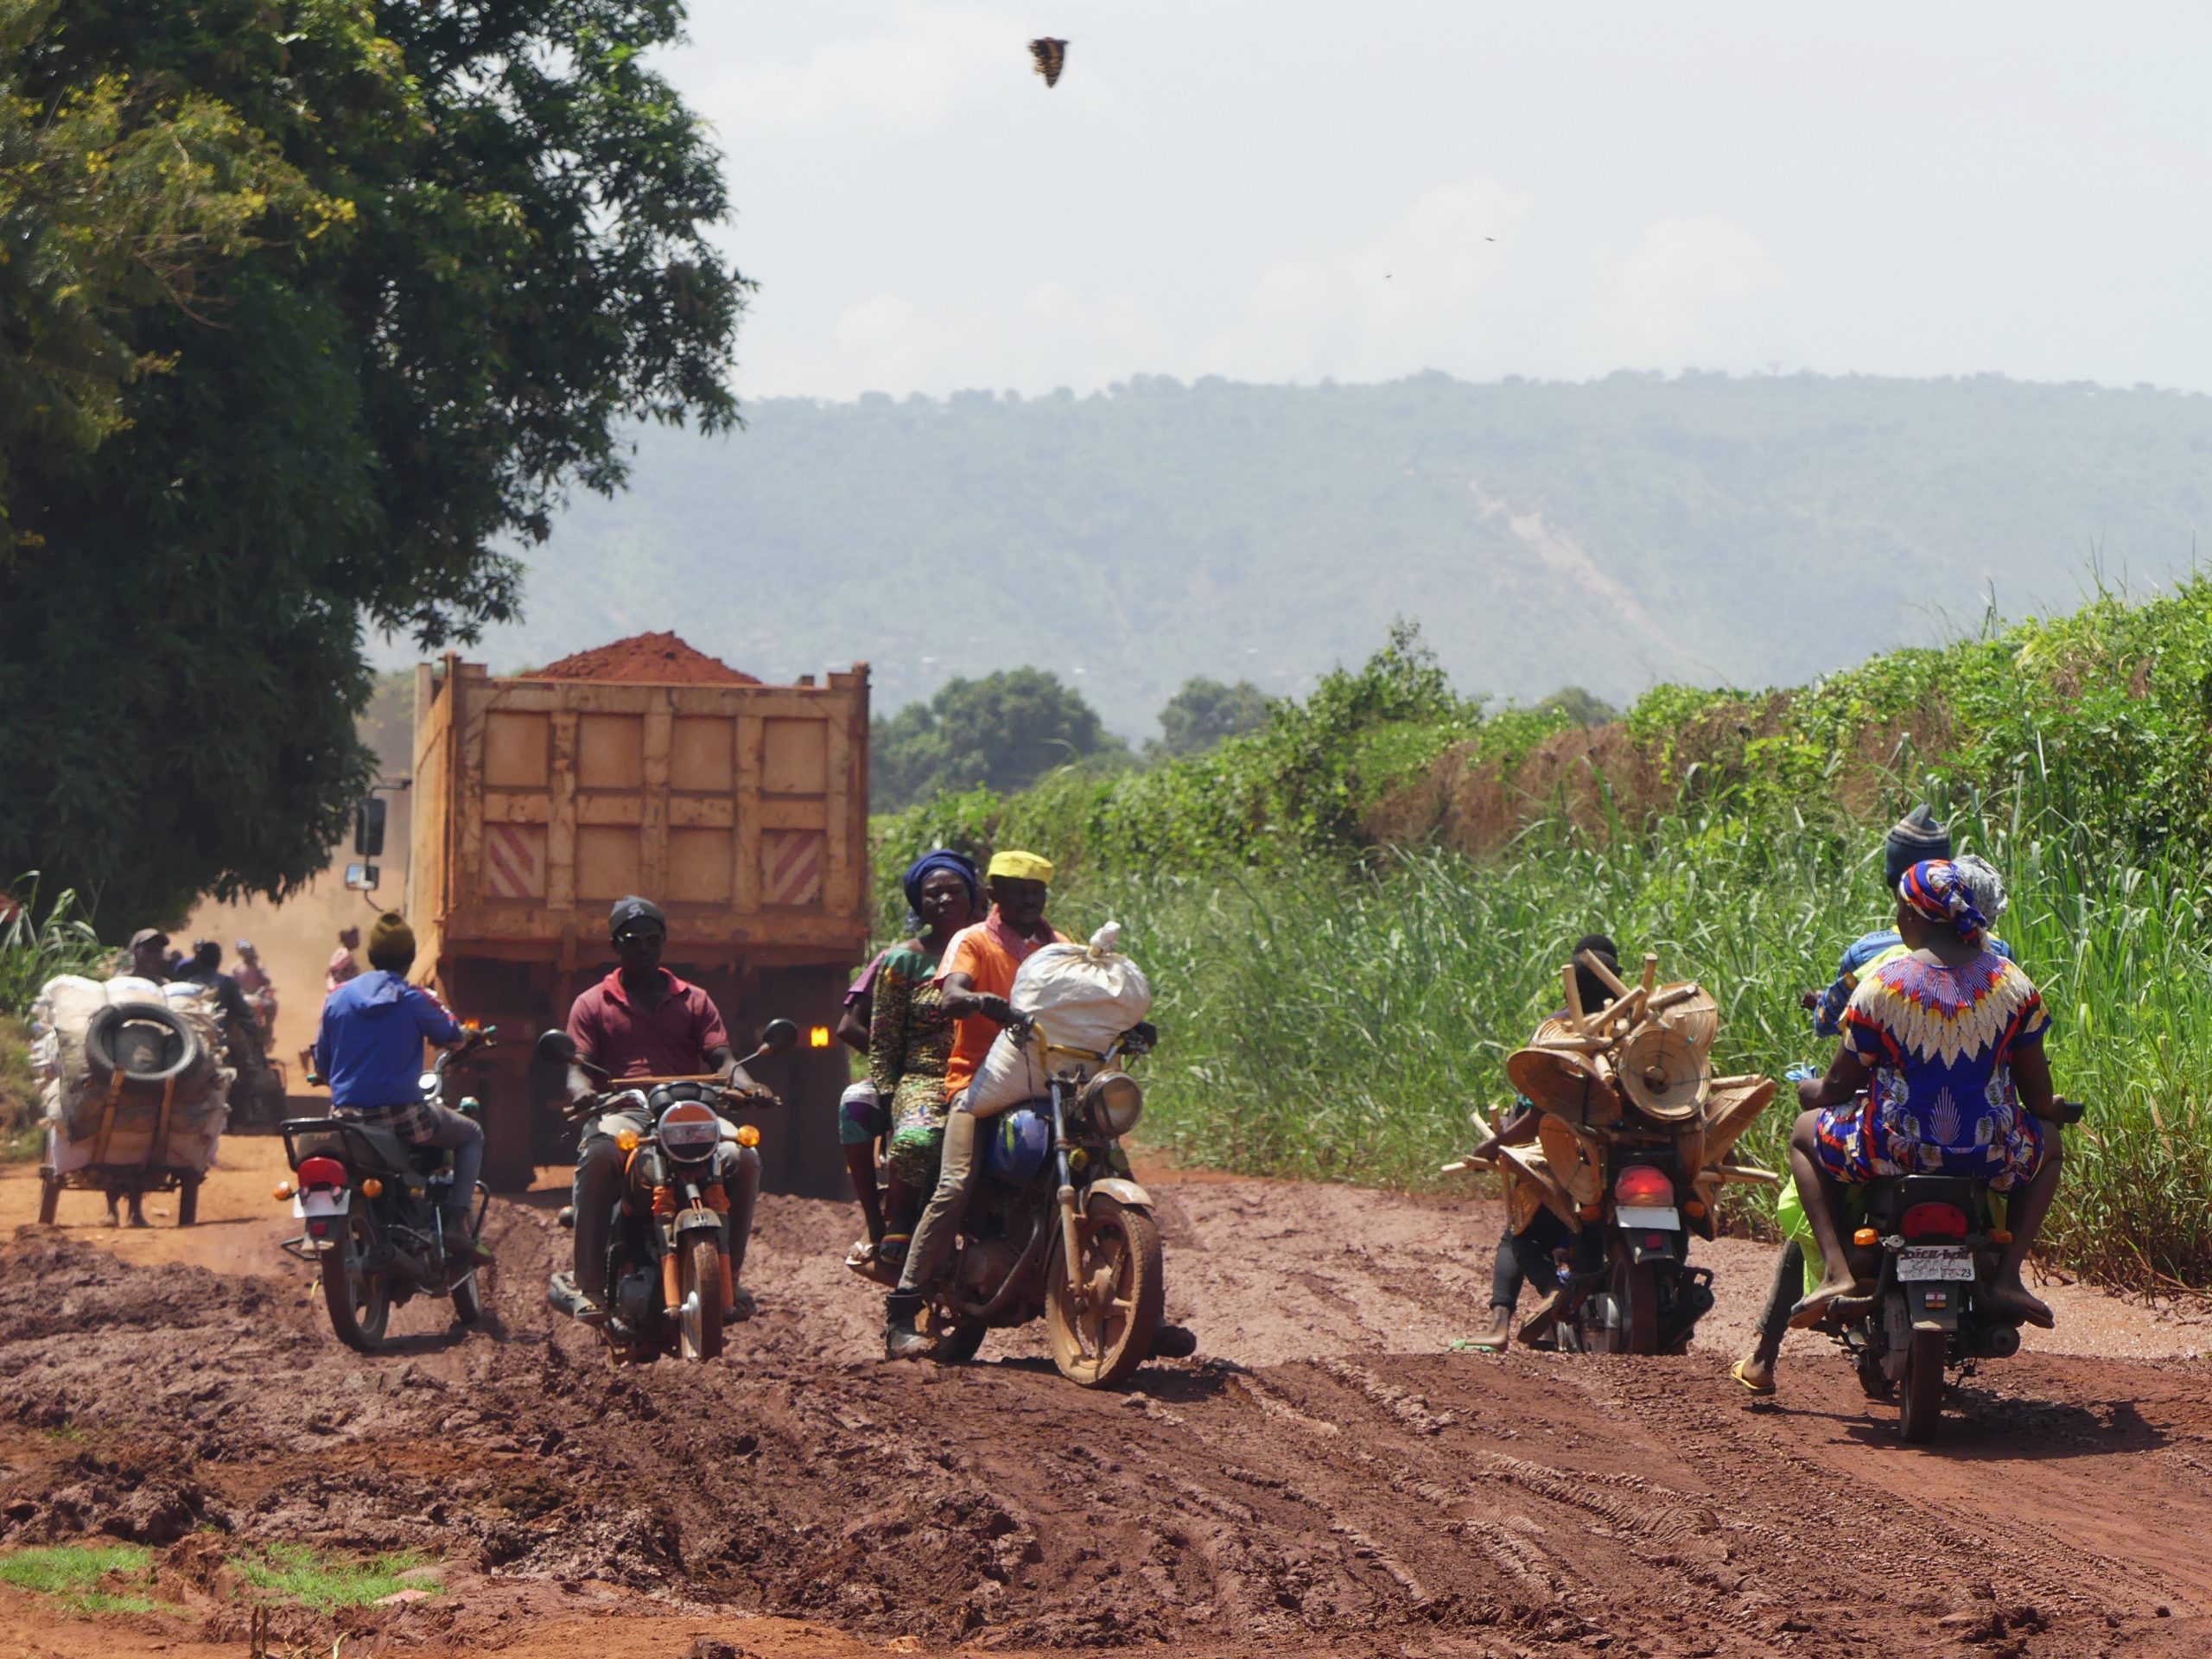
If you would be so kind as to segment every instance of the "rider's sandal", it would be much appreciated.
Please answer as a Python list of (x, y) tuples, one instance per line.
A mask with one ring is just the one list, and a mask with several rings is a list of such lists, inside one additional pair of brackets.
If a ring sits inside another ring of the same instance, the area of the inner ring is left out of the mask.
[(1749, 1363), (1748, 1359), (1738, 1359), (1731, 1367), (1729, 1375), (1754, 1397), (1766, 1397), (1773, 1395), (1777, 1391), (1777, 1385), (1771, 1379), (1763, 1384), (1754, 1382), (1745, 1374)]
[(844, 1266), (856, 1272), (866, 1274), (876, 1264), (879, 1255), (879, 1245), (872, 1240), (861, 1239), (855, 1243), (849, 1249), (844, 1260)]

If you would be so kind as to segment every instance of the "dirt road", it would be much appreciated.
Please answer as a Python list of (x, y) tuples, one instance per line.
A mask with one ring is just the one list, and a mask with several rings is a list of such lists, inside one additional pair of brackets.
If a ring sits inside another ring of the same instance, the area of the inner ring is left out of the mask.
[[(814, 1656), (964, 1644), (1002, 1652), (1145, 1645), (1194, 1654), (1802, 1656), (2195, 1654), (2212, 1646), (2212, 1573), (2198, 1541), (2212, 1522), (2212, 1374), (2202, 1328), (2061, 1288), (2062, 1331), (1967, 1390), (1941, 1446), (1906, 1449), (1838, 1360), (1794, 1338), (1778, 1402), (1752, 1402), (1724, 1370), (1770, 1268), (1760, 1246), (1726, 1243), (1711, 1252), (1724, 1300), (1692, 1357), (1647, 1362), (1448, 1351), (1479, 1319), (1496, 1210), (1242, 1179), (1164, 1183), (1172, 1311), (1199, 1332), (1198, 1359), (1147, 1368), (1127, 1395), (1088, 1395), (1056, 1377), (1034, 1338), (992, 1342), (972, 1368), (887, 1367), (874, 1358), (880, 1300), (836, 1264), (853, 1227), (849, 1207), (767, 1199), (749, 1275), (763, 1306), (721, 1365), (611, 1372), (593, 1341), (544, 1309), (543, 1275), (568, 1241), (552, 1224), (553, 1194), (497, 1207), (496, 1327), (458, 1339), (426, 1308), (400, 1314), (395, 1352), (365, 1360), (336, 1345), (278, 1237), (270, 1143), (232, 1141), (194, 1232), (107, 1233), (93, 1198), (65, 1205), (61, 1230), (29, 1228), (24, 1172), (0, 1174), (0, 1222), (14, 1232), (0, 1286), (0, 1548), (109, 1530), (157, 1545), (186, 1613), (54, 1626), (26, 1652), (238, 1651), (242, 1615), (224, 1596), (223, 1551), (260, 1540), (424, 1551), (448, 1563), (448, 1593), (407, 1607), (340, 1614), (344, 1628), (435, 1650)], [(329, 1651), (332, 1621), (298, 1612), (288, 1635)]]

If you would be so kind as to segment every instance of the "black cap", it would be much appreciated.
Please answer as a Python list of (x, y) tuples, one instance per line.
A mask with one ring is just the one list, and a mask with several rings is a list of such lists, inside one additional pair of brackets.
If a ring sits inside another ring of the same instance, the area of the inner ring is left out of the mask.
[(1954, 849), (1948, 831), (1935, 821), (1930, 806), (1922, 803), (1890, 829), (1885, 843), (1885, 881), (1892, 889), (1913, 865), (1924, 861), (1949, 859)]
[(664, 911), (652, 902), (640, 896), (628, 895), (615, 901), (610, 914), (610, 938), (619, 936), (629, 925), (640, 920), (649, 920), (657, 925), (664, 937), (669, 929)]

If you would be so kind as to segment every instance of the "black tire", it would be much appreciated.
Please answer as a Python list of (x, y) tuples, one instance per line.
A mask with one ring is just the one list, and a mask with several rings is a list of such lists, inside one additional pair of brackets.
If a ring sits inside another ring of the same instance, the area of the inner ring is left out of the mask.
[(1086, 1276), (1095, 1283), (1104, 1279), (1113, 1312), (1088, 1321), (1077, 1313), (1070, 1298), (1066, 1271), (1057, 1237), (1046, 1264), (1046, 1325), (1049, 1347), (1057, 1368), (1071, 1381), (1088, 1388), (1114, 1388), (1128, 1379), (1150, 1355), (1153, 1339), (1164, 1316), (1164, 1263), (1158, 1226), (1148, 1212), (1100, 1194), (1091, 1197), (1087, 1215), (1078, 1226)]
[(61, 1178), (52, 1172), (41, 1171), (41, 1189), (38, 1219), (41, 1225), (55, 1225), (59, 1199), (63, 1188)]
[(178, 1058), (157, 1071), (125, 1071), (132, 1084), (157, 1089), (174, 1079), (181, 1081), (196, 1068), (207, 1065), (210, 1058), (188, 1023), (168, 1007), (147, 1001), (105, 1006), (95, 1013), (88, 1025), (84, 1042), (87, 1070), (100, 1087), (120, 1068), (116, 1050), (117, 1037), (127, 1024), (156, 1025), (172, 1033)]
[(937, 1340), (929, 1356), (935, 1362), (946, 1364), (961, 1364), (972, 1361), (979, 1351), (988, 1333), (988, 1326), (981, 1321), (957, 1321), (946, 1324), (940, 1332), (931, 1331)]
[(1896, 1384), (1884, 1374), (1880, 1358), (1871, 1348), (1859, 1352), (1854, 1368), (1862, 1393), (1869, 1400), (1887, 1401), (1894, 1397)]
[(681, 1246), (678, 1290), (683, 1300), (676, 1311), (681, 1357), (688, 1360), (706, 1361), (719, 1357), (723, 1349), (723, 1311), (721, 1255), (715, 1237), (702, 1234)]
[[(1658, 1354), (1659, 1300), (1656, 1263), (1636, 1264), (1627, 1244), (1616, 1244), (1606, 1285), (1619, 1322), (1614, 1325), (1584, 1326), (1586, 1351), (1648, 1356)], [(1594, 1311), (1594, 1299), (1583, 1304), (1586, 1310)]]
[(1914, 1332), (1900, 1387), (1900, 1435), (1906, 1443), (1923, 1444), (1933, 1438), (1941, 1419), (1949, 1339), (1948, 1332)]
[(192, 1226), (196, 1224), (198, 1202), (202, 1178), (198, 1173), (188, 1173), (180, 1177), (176, 1225), (181, 1228)]
[(455, 1319), (461, 1326), (474, 1328), (480, 1325), (484, 1318), (484, 1303), (480, 1281), (481, 1268), (470, 1271), (452, 1287), (451, 1297)]
[(349, 1209), (346, 1235), (320, 1257), (324, 1298), (335, 1334), (347, 1345), (361, 1352), (375, 1352), (382, 1344), (391, 1307), (388, 1288), (381, 1275), (363, 1274), (359, 1269), (360, 1258), (374, 1239), (373, 1224), (361, 1209)]

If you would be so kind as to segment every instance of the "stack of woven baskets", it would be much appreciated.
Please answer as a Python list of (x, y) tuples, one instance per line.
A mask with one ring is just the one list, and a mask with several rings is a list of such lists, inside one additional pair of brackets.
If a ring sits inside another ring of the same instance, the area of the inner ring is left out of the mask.
[(1575, 1230), (1600, 1212), (1611, 1148), (1623, 1140), (1646, 1146), (1671, 1141), (1682, 1171), (1698, 1193), (1698, 1213), (1709, 1217), (1719, 1185), (1732, 1181), (1771, 1185), (1777, 1178), (1770, 1172), (1728, 1160), (1737, 1141), (1775, 1096), (1775, 1082), (1758, 1076), (1713, 1077), (1710, 1058), (1719, 1027), (1718, 1003), (1697, 982), (1658, 983), (1656, 956), (1645, 956), (1639, 985), (1626, 986), (1596, 957), (1586, 953), (1578, 960), (1613, 993), (1605, 1007), (1585, 1009), (1573, 962), (1562, 968), (1566, 1014), (1541, 1021), (1529, 1044), (1510, 1057), (1506, 1071), (1516, 1089), (1542, 1112), (1535, 1146), (1504, 1146), (1498, 1154), (1516, 1231), (1526, 1227), (1538, 1210), (1548, 1207)]

